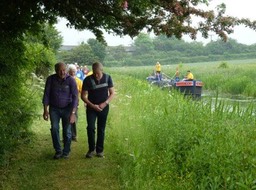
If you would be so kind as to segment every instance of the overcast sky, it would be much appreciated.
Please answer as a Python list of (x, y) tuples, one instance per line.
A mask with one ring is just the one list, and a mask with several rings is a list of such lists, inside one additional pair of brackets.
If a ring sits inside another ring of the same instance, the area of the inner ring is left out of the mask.
[[(225, 3), (227, 7), (226, 12), (227, 15), (234, 16), (240, 18), (249, 18), (256, 21), (256, 17), (255, 10), (256, 0), (211, 0), (210, 3), (211, 3), (210, 7), (214, 8), (217, 5), (221, 3)], [(67, 21), (61, 19), (56, 26), (57, 30), (60, 32), (63, 37), (63, 45), (77, 45), (82, 42), (86, 42), (90, 38), (96, 38), (91, 32), (87, 31), (82, 31), (80, 32), (74, 29), (67, 28), (66, 25)], [(235, 32), (228, 37), (230, 37), (237, 40), (240, 43), (248, 44), (248, 45), (256, 43), (256, 32), (243, 26), (235, 27)], [(106, 33), (105, 38), (109, 46), (124, 45), (129, 45), (133, 42), (131, 38), (127, 36), (121, 38), (117, 36), (111, 35)], [(200, 34), (197, 38), (197, 41), (202, 41), (206, 43), (210, 41), (210, 39), (205, 39), (200, 37)], [(218, 36), (212, 36), (212, 39), (215, 40)], [(186, 38), (184, 39), (190, 41), (190, 39)]]

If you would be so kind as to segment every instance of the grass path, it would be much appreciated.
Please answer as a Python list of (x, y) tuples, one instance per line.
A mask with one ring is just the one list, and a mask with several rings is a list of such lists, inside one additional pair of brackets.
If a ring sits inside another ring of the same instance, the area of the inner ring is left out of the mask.
[(12, 158), (12, 164), (6, 169), (2, 173), (1, 187), (6, 190), (12, 189), (23, 190), (33, 189), (37, 190), (44, 189), (59, 189), (63, 190), (90, 189), (95, 190), (108, 189), (112, 190), (119, 189), (117, 170), (117, 164), (113, 158), (115, 153), (109, 149), (108, 143), (111, 139), (106, 138), (105, 152), (106, 156), (105, 158), (98, 158), (86, 159), (84, 156), (87, 151), (86, 126), (85, 113), (83, 108), (79, 110), (78, 133), (78, 142), (73, 142), (71, 146), (72, 151), (69, 160), (53, 160), (54, 151), (52, 144), (50, 133), (50, 123), (46, 122), (42, 119), (39, 119), (34, 122), (32, 129), (35, 134), (31, 143), (27, 146), (21, 147), (21, 149), (15, 152)]

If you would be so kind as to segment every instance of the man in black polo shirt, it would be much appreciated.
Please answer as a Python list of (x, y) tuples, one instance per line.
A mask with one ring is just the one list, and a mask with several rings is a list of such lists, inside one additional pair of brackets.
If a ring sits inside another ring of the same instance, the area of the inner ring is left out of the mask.
[[(105, 130), (107, 118), (109, 110), (109, 103), (112, 99), (114, 95), (114, 89), (112, 79), (110, 75), (103, 73), (103, 67), (101, 63), (97, 62), (92, 65), (93, 74), (85, 78), (83, 82), (81, 98), (86, 103), (87, 131), (88, 140), (89, 148), (88, 152), (86, 154), (86, 158), (92, 158), (94, 154), (96, 148), (96, 156), (103, 157)], [(96, 147), (95, 144), (95, 128), (96, 118), (97, 120), (97, 136)]]

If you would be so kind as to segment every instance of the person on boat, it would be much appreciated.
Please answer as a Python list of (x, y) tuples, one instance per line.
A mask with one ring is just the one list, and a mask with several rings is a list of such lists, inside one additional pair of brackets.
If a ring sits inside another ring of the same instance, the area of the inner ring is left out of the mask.
[(176, 67), (175, 77), (175, 81), (178, 82), (179, 80), (179, 67)]
[(159, 82), (162, 78), (161, 69), (161, 65), (158, 61), (155, 66), (156, 76), (156, 78)]
[(194, 80), (194, 77), (190, 70), (188, 70), (187, 73), (186, 77), (185, 75), (185, 80)]
[(155, 66), (156, 73), (159, 73), (160, 75), (161, 71), (161, 65), (158, 61)]

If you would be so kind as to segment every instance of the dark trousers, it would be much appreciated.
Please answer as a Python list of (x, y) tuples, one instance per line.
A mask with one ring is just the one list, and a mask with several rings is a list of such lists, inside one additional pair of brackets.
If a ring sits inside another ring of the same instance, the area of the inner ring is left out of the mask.
[(109, 110), (109, 106), (108, 105), (100, 112), (98, 112), (89, 108), (86, 109), (87, 124), (87, 135), (88, 139), (89, 151), (94, 151), (95, 149), (95, 129), (96, 119), (97, 121), (97, 135), (96, 148), (96, 152), (99, 153), (103, 152), (104, 148), (104, 144), (105, 130), (107, 118)]
[(77, 135), (77, 125), (76, 125), (78, 121), (78, 107), (75, 114), (76, 116), (76, 121), (72, 124), (71, 125), (72, 138), (73, 140), (76, 139)]
[(77, 131), (76, 122), (72, 124), (71, 125), (72, 138), (73, 140), (76, 139), (77, 135)]

